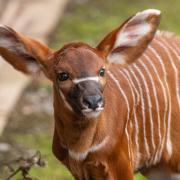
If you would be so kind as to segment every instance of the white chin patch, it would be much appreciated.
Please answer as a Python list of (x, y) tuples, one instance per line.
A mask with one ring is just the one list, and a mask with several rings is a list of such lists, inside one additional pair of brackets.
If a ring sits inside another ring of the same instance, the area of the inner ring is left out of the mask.
[(87, 118), (89, 119), (96, 118), (99, 116), (102, 110), (103, 109), (95, 111), (88, 109), (86, 110), (82, 110), (83, 115)]

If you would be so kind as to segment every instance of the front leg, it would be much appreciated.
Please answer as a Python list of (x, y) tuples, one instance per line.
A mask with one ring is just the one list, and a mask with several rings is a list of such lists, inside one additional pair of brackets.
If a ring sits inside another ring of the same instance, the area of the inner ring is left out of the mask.
[(112, 180), (114, 179), (109, 177), (111, 177), (110, 170), (109, 172), (108, 167), (106, 163), (95, 161), (97, 162), (92, 161), (94, 162), (89, 162), (84, 165), (84, 179), (82, 180)]
[(85, 163), (84, 170), (84, 175), (83, 180), (133, 180), (133, 174), (130, 167), (127, 167), (124, 162), (121, 166), (116, 166), (116, 161), (110, 165), (107, 164), (107, 163), (100, 161), (102, 162), (90, 162), (86, 164)]

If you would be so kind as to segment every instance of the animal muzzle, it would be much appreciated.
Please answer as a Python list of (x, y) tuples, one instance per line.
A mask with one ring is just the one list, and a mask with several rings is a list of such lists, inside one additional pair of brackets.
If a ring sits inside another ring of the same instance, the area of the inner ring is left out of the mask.
[(91, 95), (83, 97), (83, 103), (82, 101), (83, 105), (82, 113), (85, 117), (90, 118), (95, 118), (100, 115), (101, 112), (104, 108), (104, 104), (103, 99), (101, 95)]
[(87, 96), (83, 98), (83, 105), (87, 108), (94, 110), (95, 110), (100, 107), (102, 107), (103, 103), (103, 100), (101, 95), (89, 95), (91, 96)]
[(77, 109), (77, 113), (81, 113), (84, 116), (88, 118), (93, 118), (97, 117), (104, 108), (103, 91), (103, 90), (100, 84), (96, 82), (90, 81), (86, 82), (82, 82), (76, 85), (73, 90), (71, 96), (72, 103), (75, 109)]

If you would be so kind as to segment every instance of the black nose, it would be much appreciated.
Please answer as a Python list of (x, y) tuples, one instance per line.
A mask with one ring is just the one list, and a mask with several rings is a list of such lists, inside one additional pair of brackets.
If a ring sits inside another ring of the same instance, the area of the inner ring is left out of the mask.
[(87, 96), (83, 98), (83, 101), (84, 105), (85, 105), (89, 108), (95, 110), (98, 106), (98, 104), (102, 102), (102, 97), (99, 95), (94, 95), (92, 96)]

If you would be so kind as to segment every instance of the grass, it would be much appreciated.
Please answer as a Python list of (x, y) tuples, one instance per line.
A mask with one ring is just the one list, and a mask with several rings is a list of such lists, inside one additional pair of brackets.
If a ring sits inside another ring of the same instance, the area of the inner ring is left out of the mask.
[[(180, 23), (179, 18), (180, 4), (179, 0), (123, 0), (80, 0), (72, 0), (58, 26), (56, 31), (53, 36), (50, 46), (58, 50), (63, 44), (73, 41), (83, 41), (92, 45), (96, 45), (102, 38), (106, 34), (114, 28), (118, 26), (126, 19), (133, 14), (144, 9), (151, 8), (156, 8), (162, 10), (162, 19), (161, 24), (159, 28), (175, 32), (180, 34)], [(39, 180), (71, 180), (73, 179), (65, 167), (60, 165), (60, 163), (56, 160), (51, 151), (52, 136), (50, 131), (29, 134), (25, 132), (19, 134), (15, 134), (11, 131), (10, 133), (11, 137), (15, 143), (22, 144), (27, 148), (39, 149), (45, 157), (48, 162), (48, 167), (42, 169), (36, 168), (31, 171), (32, 177), (38, 177)], [(140, 174), (135, 177), (136, 180), (145, 180)], [(37, 121), (36, 126), (42, 126), (43, 121)], [(52, 122), (49, 122), (49, 126), (52, 126)], [(13, 116), (10, 118), (14, 121)], [(24, 119), (28, 119), (25, 116)]]
[(39, 135), (35, 137), (34, 135), (26, 135), (26, 141), (24, 141), (24, 137), (20, 136), (16, 136), (17, 142), (19, 143), (23, 143), (26, 147), (27, 148), (31, 148), (36, 149), (40, 150), (42, 155), (44, 155), (44, 157), (43, 158), (48, 162), (47, 167), (41, 168), (36, 167), (31, 169), (30, 173), (32, 177), (38, 177), (38, 180), (51, 180), (49, 179), (56, 180), (71, 180), (73, 179), (70, 174), (65, 167), (61, 165), (59, 161), (56, 159), (52, 153), (51, 148), (52, 138), (53, 137), (48, 134), (39, 134)]

